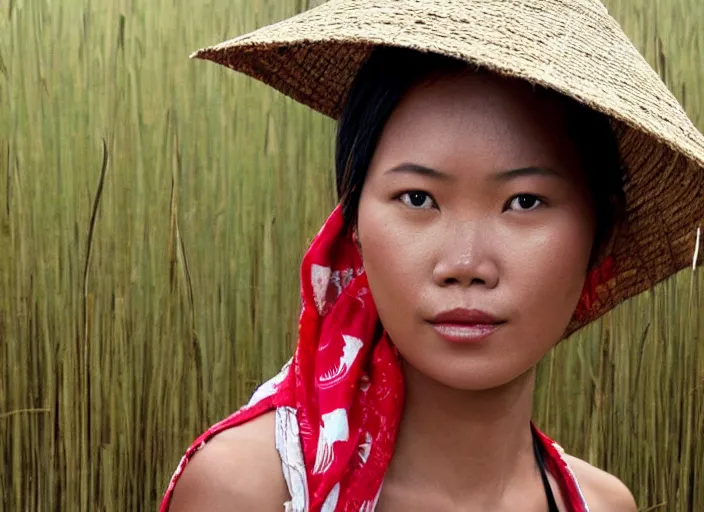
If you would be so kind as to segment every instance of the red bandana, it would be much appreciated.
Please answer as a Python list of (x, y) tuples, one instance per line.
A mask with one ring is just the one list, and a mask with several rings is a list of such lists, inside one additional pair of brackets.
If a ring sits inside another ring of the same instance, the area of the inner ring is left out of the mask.
[[(403, 381), (396, 350), (381, 327), (359, 253), (344, 224), (340, 206), (338, 205), (313, 241), (303, 260), (301, 274), (302, 309), (299, 322), (299, 337), (294, 356), (279, 375), (258, 389), (249, 404), (205, 432), (188, 449), (171, 481), (161, 506), (161, 512), (167, 512), (173, 489), (186, 464), (211, 437), (224, 430), (240, 424), (271, 410), (287, 407), (295, 409), (304, 461), (309, 511), (342, 512), (372, 511), (393, 452), (403, 404)], [(572, 512), (587, 512), (586, 507), (574, 477), (562, 458), (558, 447), (548, 437), (538, 433), (547, 453), (546, 466), (559, 483), (561, 492)]]

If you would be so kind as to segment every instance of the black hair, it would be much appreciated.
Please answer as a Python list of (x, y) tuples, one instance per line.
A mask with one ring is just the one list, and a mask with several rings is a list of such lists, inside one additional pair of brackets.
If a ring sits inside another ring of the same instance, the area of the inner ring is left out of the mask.
[[(465, 71), (470, 65), (465, 62), (436, 54), (391, 47), (377, 47), (361, 67), (349, 91), (338, 123), (335, 156), (337, 191), (346, 225), (349, 229), (355, 225), (362, 187), (379, 139), (391, 114), (406, 93), (419, 82), (437, 76)], [(614, 228), (621, 218), (624, 204), (622, 165), (615, 136), (608, 117), (568, 97), (554, 93), (565, 104), (568, 135), (575, 143), (587, 173), (587, 184), (592, 195), (596, 213), (596, 231), (590, 266), (600, 249), (609, 239)]]

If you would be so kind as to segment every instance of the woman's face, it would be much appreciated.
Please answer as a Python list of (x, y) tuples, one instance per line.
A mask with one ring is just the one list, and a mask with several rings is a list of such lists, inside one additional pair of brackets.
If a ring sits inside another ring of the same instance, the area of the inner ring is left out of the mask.
[[(595, 215), (575, 146), (567, 137), (561, 104), (548, 94), (535, 92), (528, 84), (488, 74), (468, 74), (444, 77), (412, 88), (395, 110), (384, 129), (364, 183), (358, 211), (359, 240), (369, 283), (382, 323), (405, 361), (423, 374), (452, 388), (471, 390), (489, 389), (508, 383), (533, 367), (560, 339), (576, 307), (584, 281), (594, 235)], [(488, 327), (474, 324), (487, 322), (462, 310), (443, 320), (437, 315), (457, 309), (476, 310), (492, 315), (499, 323)]]

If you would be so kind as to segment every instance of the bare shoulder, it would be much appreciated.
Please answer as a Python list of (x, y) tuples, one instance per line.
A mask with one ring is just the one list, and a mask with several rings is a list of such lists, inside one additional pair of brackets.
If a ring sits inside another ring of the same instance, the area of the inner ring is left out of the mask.
[(565, 459), (575, 474), (588, 504), (592, 510), (610, 512), (634, 512), (638, 510), (634, 498), (627, 486), (616, 477), (574, 456), (565, 455)]
[(213, 437), (189, 462), (175, 487), (169, 510), (171, 512), (191, 512), (207, 510), (212, 512), (281, 511), (285, 502), (290, 499), (282, 471), (280, 459), (275, 447), (275, 413), (271, 412), (244, 424), (227, 430)]

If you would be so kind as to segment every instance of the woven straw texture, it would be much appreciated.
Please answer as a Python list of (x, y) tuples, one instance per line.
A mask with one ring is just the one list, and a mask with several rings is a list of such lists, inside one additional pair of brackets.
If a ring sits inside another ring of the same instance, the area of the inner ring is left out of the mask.
[(360, 65), (376, 45), (405, 47), (455, 57), (500, 73), (554, 89), (611, 116), (626, 169), (626, 219), (598, 260), (609, 263), (609, 272), (601, 272), (598, 266), (592, 273), (594, 299), (585, 314), (572, 320), (567, 334), (600, 316), (621, 302), (693, 263), (697, 227), (704, 224), (704, 138), (687, 116), (681, 106), (598, 0), (332, 0), (295, 17), (194, 53), (194, 57), (210, 60), (258, 79), (302, 103), (333, 118), (338, 118), (348, 89)]

